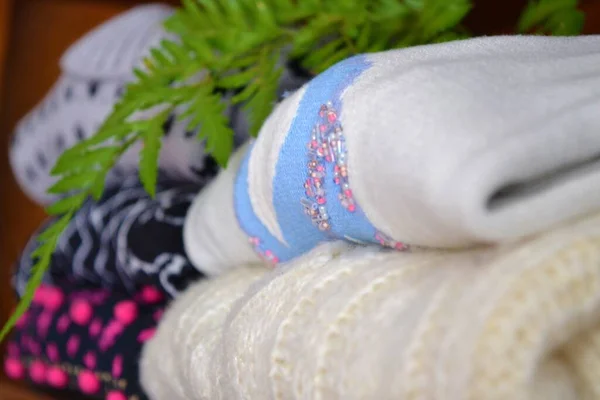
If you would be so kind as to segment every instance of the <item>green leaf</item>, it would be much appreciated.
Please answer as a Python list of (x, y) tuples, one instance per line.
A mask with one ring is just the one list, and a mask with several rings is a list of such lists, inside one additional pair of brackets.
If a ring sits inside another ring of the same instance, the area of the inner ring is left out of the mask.
[(311, 68), (315, 65), (319, 64), (321, 61), (330, 57), (336, 52), (344, 48), (345, 38), (339, 38), (334, 40), (333, 40), (319, 48), (314, 49), (304, 60), (304, 64), (309, 68)]
[(67, 220), (64, 216), (57, 220), (48, 227), (41, 233), (37, 237), (38, 242), (45, 242), (52, 239), (54, 237), (60, 236), (68, 224), (68, 221), (65, 225), (64, 221)]
[(151, 124), (149, 128), (142, 134), (143, 146), (140, 152), (139, 175), (142, 183), (145, 189), (152, 198), (156, 193), (156, 186), (158, 174), (158, 165), (160, 150), (162, 142), (161, 140), (163, 135), (162, 126), (172, 110), (169, 109), (164, 111), (160, 114), (150, 120)]
[(46, 212), (51, 215), (61, 215), (72, 211), (80, 208), (83, 203), (87, 197), (87, 192), (80, 192), (78, 194), (60, 199), (51, 205), (46, 208)]
[(248, 84), (244, 89), (237, 94), (233, 96), (231, 100), (233, 104), (237, 104), (246, 101), (257, 92), (260, 88), (260, 87), (259, 83), (255, 80), (254, 80)]
[(65, 152), (57, 161), (50, 173), (55, 176), (67, 173), (71, 171), (77, 171), (89, 169), (94, 169), (98, 167), (103, 167), (105, 168), (110, 165), (119, 152), (119, 148), (115, 146), (108, 146), (106, 147), (96, 148), (92, 150), (75, 153), (71, 153)]
[(585, 21), (585, 17), (584, 13), (578, 10), (566, 10), (549, 17), (547, 25), (548, 31), (554, 35), (561, 36), (571, 36), (580, 34), (583, 30)]
[(150, 50), (152, 58), (156, 61), (158, 66), (162, 67), (171, 65), (172, 62), (170, 58), (165, 55), (163, 51), (156, 48), (154, 48)]
[(90, 187), (94, 180), (96, 176), (95, 171), (84, 171), (84, 172), (73, 174), (75, 175), (67, 175), (63, 177), (46, 191), (51, 194), (56, 194), (67, 193), (71, 191), (78, 190), (84, 190)]
[[(45, 235), (49, 237), (46, 241), (40, 244), (38, 249), (34, 252), (38, 260), (32, 267), (32, 271), (27, 283), (24, 294), (19, 301), (15, 310), (3, 327), (0, 333), (0, 341), (2, 341), (29, 307), (32, 302), (35, 292), (42, 282), (44, 275), (48, 268), (55, 248), (59, 238), (59, 234)], [(67, 214), (56, 222), (62, 232), (72, 217), (72, 214)]]
[[(277, 84), (272, 84), (262, 88), (255, 93), (254, 96), (250, 98), (244, 108), (249, 114), (250, 126), (250, 134), (255, 137), (257, 136), (265, 120), (266, 120), (274, 106), (277, 98)], [(274, 75), (279, 77), (282, 72), (280, 69), (271, 73)]]
[(218, 86), (224, 88), (229, 89), (233, 89), (245, 86), (246, 85), (253, 80), (254, 77), (256, 77), (256, 69), (251, 68), (244, 71), (236, 73), (231, 74), (223, 77), (218, 80)]
[(177, 62), (180, 63), (185, 62), (189, 60), (189, 54), (184, 50), (182, 46), (174, 42), (169, 40), (163, 39), (160, 45), (164, 50), (167, 53)]
[(543, 31), (557, 35), (565, 34), (575, 34), (580, 33), (583, 25), (583, 14), (577, 10), (578, 0), (539, 0), (537, 1), (530, 1), (521, 16), (518, 23), (518, 31), (522, 33), (530, 32), (537, 27), (541, 28)]
[(94, 182), (90, 188), (89, 190), (92, 197), (95, 201), (99, 201), (102, 196), (104, 189), (106, 181), (106, 180), (103, 176), (99, 176)]
[(428, 42), (439, 33), (456, 26), (464, 19), (471, 9), (471, 2), (467, 0), (444, 0), (444, 3), (438, 0), (430, 1), (426, 3), (426, 5), (420, 17), (422, 27), (421, 31)]

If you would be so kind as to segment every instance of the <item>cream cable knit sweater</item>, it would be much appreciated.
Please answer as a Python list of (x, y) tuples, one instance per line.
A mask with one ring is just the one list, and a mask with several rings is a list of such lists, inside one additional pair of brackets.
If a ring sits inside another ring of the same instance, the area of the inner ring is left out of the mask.
[(600, 399), (600, 213), (517, 245), (457, 252), (395, 253), (373, 248), (352, 248), (339, 244), (328, 244), (261, 278), (261, 269), (240, 269), (194, 287), (172, 305), (160, 324), (157, 335), (147, 344), (142, 361), (142, 382), (150, 397), (157, 400), (202, 399), (260, 399), (356, 399), (541, 400)]

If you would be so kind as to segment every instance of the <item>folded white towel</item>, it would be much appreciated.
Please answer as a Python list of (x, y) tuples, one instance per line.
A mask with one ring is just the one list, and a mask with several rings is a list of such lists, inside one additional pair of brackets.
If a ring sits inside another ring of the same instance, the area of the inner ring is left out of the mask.
[[(547, 229), (555, 225), (600, 208), (600, 35), (567, 38), (518, 36), (488, 37), (364, 55), (345, 60), (317, 77), (280, 104), (266, 122), (240, 167), (216, 179), (236, 181), (220, 185), (229, 191), (210, 190), (200, 194), (186, 227), (186, 246), (198, 268), (213, 271), (223, 270), (241, 260), (229, 258), (230, 249), (250, 246), (236, 240), (245, 232), (262, 257), (274, 262), (290, 259), (331, 238), (378, 243), (403, 249), (407, 245), (446, 248), (466, 247), (483, 243), (510, 242)], [(214, 209), (234, 208), (239, 224), (215, 223), (192, 216), (203, 207)], [(203, 248), (207, 236), (232, 237), (231, 247), (223, 245), (212, 253)]]
[[(600, 213), (521, 243), (463, 251), (398, 253), (371, 248), (350, 249), (337, 243), (325, 244), (259, 280), (242, 268), (189, 289), (165, 314), (154, 337), (145, 348), (141, 364), (141, 381), (151, 400), (312, 399), (316, 400), (353, 399), (403, 400), (428, 399), (451, 400), (597, 400), (600, 396)], [(215, 301), (214, 292), (220, 293), (221, 309)]]

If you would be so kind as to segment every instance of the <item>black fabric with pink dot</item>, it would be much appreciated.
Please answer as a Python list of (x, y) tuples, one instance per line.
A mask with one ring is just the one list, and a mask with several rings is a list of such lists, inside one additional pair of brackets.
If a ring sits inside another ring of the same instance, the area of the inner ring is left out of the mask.
[(61, 288), (44, 284), (36, 292), (32, 306), (19, 321), (15, 332), (8, 344), (4, 367), (7, 377), (14, 379), (26, 379), (37, 385), (55, 389), (76, 391), (90, 398), (113, 400), (140, 400), (145, 398), (138, 381), (138, 362), (144, 342), (151, 338), (165, 307), (167, 299), (157, 287), (143, 286), (134, 300), (128, 295), (114, 293), (104, 289)]
[[(160, 177), (155, 198), (149, 198), (136, 175), (123, 179), (119, 186), (110, 188), (98, 202), (88, 201), (76, 215), (60, 239), (42, 286), (35, 293), (32, 306), (18, 323), (9, 343), (4, 365), (6, 375), (13, 379), (25, 379), (39, 387), (70, 392), (59, 397), (73, 399), (76, 392), (85, 398), (113, 400), (145, 400), (138, 378), (138, 362), (144, 342), (150, 339), (168, 301), (181, 293), (191, 283), (204, 276), (190, 264), (184, 250), (182, 231), (187, 210), (200, 188), (196, 185), (174, 185)], [(33, 265), (30, 254), (36, 247), (37, 235), (33, 235), (24, 252), (12, 278), (17, 295), (22, 296)]]

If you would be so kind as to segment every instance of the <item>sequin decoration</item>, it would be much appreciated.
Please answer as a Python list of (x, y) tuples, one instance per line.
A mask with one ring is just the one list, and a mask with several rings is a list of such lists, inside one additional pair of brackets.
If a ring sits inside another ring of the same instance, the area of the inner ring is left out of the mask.
[(262, 241), (257, 237), (250, 237), (249, 242), (253, 247), (255, 252), (261, 259), (269, 264), (274, 266), (279, 263), (279, 259), (272, 251), (267, 249), (263, 249), (262, 245)]

